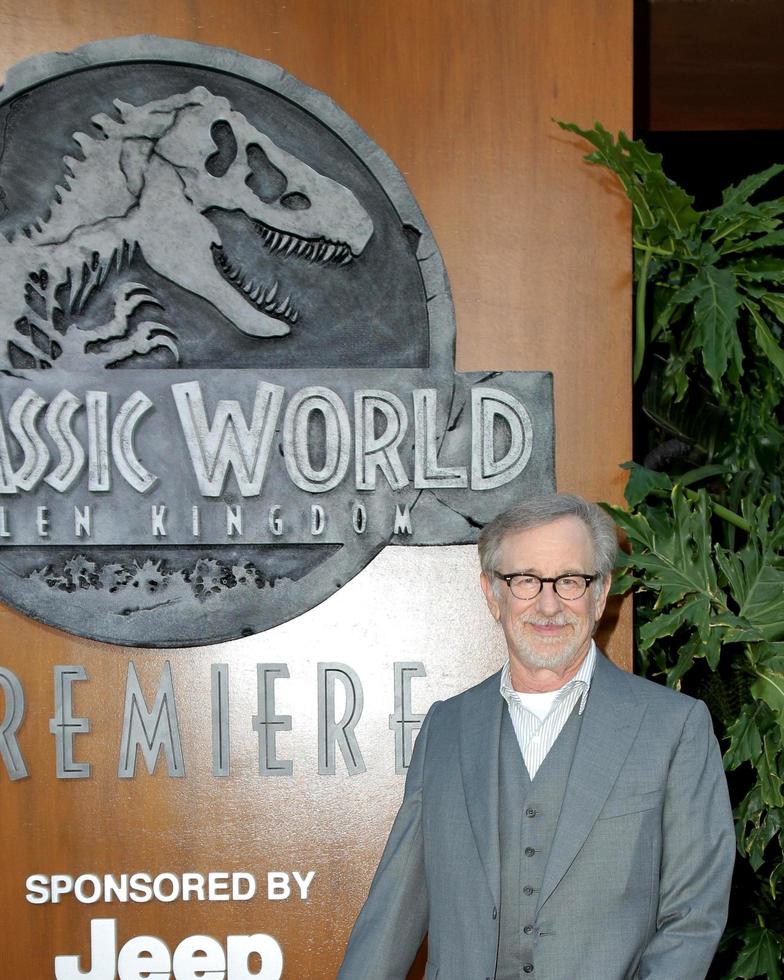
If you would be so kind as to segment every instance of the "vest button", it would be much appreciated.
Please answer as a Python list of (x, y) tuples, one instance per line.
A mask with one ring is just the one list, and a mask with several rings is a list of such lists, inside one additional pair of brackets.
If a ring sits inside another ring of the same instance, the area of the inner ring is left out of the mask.
[(528, 963), (523, 966), (523, 972), (529, 974), (533, 972), (534, 968), (533, 964)]
[(527, 817), (532, 818), (536, 816), (537, 811), (533, 808), (530, 807), (526, 809), (525, 813)]
[(532, 895), (534, 891), (533, 887), (529, 886), (525, 886), (523, 889), (524, 894), (528, 896)]
[(525, 848), (525, 854), (527, 857), (531, 857), (535, 855), (535, 850), (534, 848), (529, 846)]
[(526, 925), (523, 930), (523, 931), (526, 935), (530, 935), (533, 931), (533, 926), (531, 925)]

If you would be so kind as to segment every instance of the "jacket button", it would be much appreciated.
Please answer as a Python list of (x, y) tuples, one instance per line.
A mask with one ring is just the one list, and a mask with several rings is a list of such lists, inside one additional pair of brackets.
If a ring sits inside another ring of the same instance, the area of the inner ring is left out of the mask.
[(533, 926), (531, 925), (526, 925), (523, 930), (523, 931), (526, 935), (530, 935), (533, 931)]
[(533, 887), (529, 886), (525, 886), (523, 889), (524, 894), (528, 896), (532, 895), (534, 891)]
[(531, 818), (536, 816), (536, 812), (537, 812), (534, 808), (530, 807), (526, 809), (525, 813), (527, 817)]
[(493, 920), (496, 920), (497, 918), (497, 908), (495, 907), (493, 907), (492, 916)]
[(527, 857), (531, 857), (535, 855), (535, 849), (532, 847), (526, 847), (525, 850), (525, 854)]
[(528, 963), (523, 966), (523, 972), (527, 974), (529, 974), (533, 972), (534, 968), (533, 964)]

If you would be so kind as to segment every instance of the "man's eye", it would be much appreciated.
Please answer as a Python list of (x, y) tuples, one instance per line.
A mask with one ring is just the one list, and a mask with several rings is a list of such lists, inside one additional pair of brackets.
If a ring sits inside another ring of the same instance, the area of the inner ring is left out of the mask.
[(576, 578), (572, 576), (562, 576), (557, 579), (558, 583), (568, 588), (574, 587), (583, 584), (581, 580)]
[(534, 585), (538, 583), (538, 579), (536, 577), (527, 575), (517, 575), (513, 580), (513, 584), (520, 585), (524, 587), (530, 586)]

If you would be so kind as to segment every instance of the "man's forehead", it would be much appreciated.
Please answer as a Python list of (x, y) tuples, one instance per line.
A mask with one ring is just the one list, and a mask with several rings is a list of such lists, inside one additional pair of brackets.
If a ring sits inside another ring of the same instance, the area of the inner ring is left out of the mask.
[(539, 526), (511, 532), (504, 536), (501, 547), (501, 553), (504, 558), (514, 560), (517, 567), (540, 565), (544, 562), (555, 562), (565, 570), (576, 570), (593, 561), (594, 548), (590, 533), (583, 521), (576, 517), (568, 515)]

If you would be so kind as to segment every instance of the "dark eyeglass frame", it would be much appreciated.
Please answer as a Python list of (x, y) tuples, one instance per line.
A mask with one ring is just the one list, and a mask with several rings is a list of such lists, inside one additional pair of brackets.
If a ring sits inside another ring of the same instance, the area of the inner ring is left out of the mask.
[[(592, 582), (601, 576), (597, 574), (570, 573), (555, 577), (542, 577), (529, 573), (510, 573), (506, 574), (495, 571), (494, 574), (496, 578), (504, 581), (514, 596), (522, 601), (529, 601), (534, 599), (541, 593), (544, 583), (551, 583), (555, 594), (564, 601), (576, 601), (584, 596)], [(523, 577), (533, 579), (539, 582), (539, 588), (533, 595), (524, 597), (516, 595), (512, 587), (512, 579)], [(563, 597), (558, 590), (558, 583), (563, 579), (582, 579), (585, 583), (585, 590), (579, 596)]]

